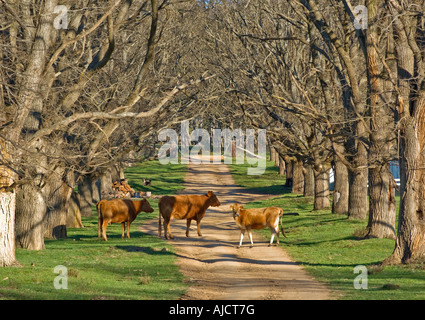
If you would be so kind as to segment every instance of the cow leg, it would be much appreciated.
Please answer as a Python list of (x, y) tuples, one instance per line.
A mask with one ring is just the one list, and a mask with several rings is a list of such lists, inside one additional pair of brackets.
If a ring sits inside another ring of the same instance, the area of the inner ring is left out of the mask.
[(199, 220), (197, 220), (197, 228), (198, 236), (202, 236), (201, 229), (200, 231), (201, 221)]
[(125, 232), (125, 222), (122, 222), (122, 238), (124, 238)]
[(275, 234), (275, 230), (273, 229), (271, 229), (271, 239), (269, 244), (269, 248), (273, 243), (273, 242)]
[(255, 245), (253, 245), (252, 235), (252, 231), (250, 230), (248, 230), (248, 232), (251, 244), (250, 248), (251, 248)]
[(187, 226), (186, 233), (186, 237), (189, 237), (189, 230), (191, 223), (191, 219), (187, 219)]
[(107, 241), (106, 232), (106, 230), (108, 223), (109, 222), (104, 219), (102, 225), (102, 236), (105, 241)]
[(102, 230), (102, 224), (103, 220), (102, 222), (100, 217), (98, 220), (98, 238), (102, 237), (101, 236)]
[(168, 229), (167, 224), (168, 226), (169, 221), (166, 221), (168, 220), (164, 218), (164, 227), (163, 225), (164, 229), (164, 235), (165, 239), (168, 239)]
[(242, 246), (243, 237), (244, 237), (245, 230), (241, 230), (240, 239), (239, 245), (236, 247), (239, 248)]
[(164, 220), (164, 226), (165, 236), (166, 234), (165, 238), (168, 239), (167, 235), (168, 235), (170, 239), (174, 239), (174, 237), (171, 232), (170, 227), (170, 225), (171, 219), (167, 220)]
[(127, 223), (127, 238), (130, 238), (130, 226), (131, 222), (129, 220)]
[(159, 213), (158, 224), (158, 229), (159, 237), (161, 238), (162, 229), (161, 222), (162, 219), (161, 212)]
[(275, 225), (274, 226), (274, 231), (276, 235), (277, 238), (276, 245), (279, 245), (279, 231), (280, 233), (279, 226), (279, 217), (276, 221)]
[(276, 229), (276, 234), (277, 240), (276, 245), (279, 245), (279, 235), (280, 231), (278, 227)]

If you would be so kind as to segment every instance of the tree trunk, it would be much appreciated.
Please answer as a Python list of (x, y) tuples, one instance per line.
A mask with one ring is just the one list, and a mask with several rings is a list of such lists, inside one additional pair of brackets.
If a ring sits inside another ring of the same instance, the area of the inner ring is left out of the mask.
[(287, 156), (284, 157), (284, 158), (286, 166), (286, 176), (285, 187), (292, 187), (293, 183), (293, 161)]
[(276, 157), (278, 156), (276, 151), (274, 147), (272, 146), (270, 146), (270, 161), (274, 162), (276, 161)]
[(231, 153), (232, 159), (236, 159), (237, 153), (236, 141), (232, 141), (231, 146)]
[(335, 156), (334, 177), (334, 185), (333, 196), (332, 211), (333, 213), (342, 214), (347, 214), (348, 212), (349, 189), (348, 176), (348, 169), (337, 156)]
[(370, 207), (369, 222), (367, 228), (367, 233), (366, 238), (386, 238), (395, 239), (395, 229), (396, 207), (395, 190), (393, 182), (393, 177), (389, 168), (389, 164), (383, 167), (373, 168), (369, 169), (369, 179)]
[(367, 180), (367, 176), (368, 168), (364, 169), (349, 170), (349, 202), (348, 217), (351, 219), (366, 219), (367, 215)]
[(30, 250), (45, 250), (44, 239), (44, 220), (47, 208), (44, 197), (40, 188), (33, 183), (21, 186), (17, 189), (16, 210), (16, 219), (15, 228), (16, 246)]
[[(46, 61), (52, 41), (53, 21), (55, 17), (53, 12), (58, 2), (54, 0), (44, 1), (40, 19), (37, 23), (37, 31), (32, 39), (26, 39), (31, 45), (26, 68), (18, 82), (20, 84), (17, 96), (19, 103), (19, 111), (15, 119), (12, 136), (19, 138), (22, 130), (25, 134), (25, 139), (29, 140), (32, 136), (42, 125), (43, 97), (53, 79), (51, 69), (45, 71)], [(33, 250), (44, 250), (43, 227), (43, 220), (46, 210), (44, 199), (39, 186), (48, 167), (47, 159), (39, 151), (45, 148), (43, 139), (39, 139), (25, 148), (34, 152), (30, 154), (23, 154), (21, 161), (25, 163), (28, 167), (32, 167), (32, 177), (35, 181), (18, 189), (16, 199), (16, 239), (19, 246)]]
[(304, 196), (307, 197), (314, 196), (315, 192), (315, 183), (314, 172), (311, 164), (306, 164), (303, 171), (304, 177)]
[(418, 259), (425, 260), (425, 194), (424, 190), (425, 180), (425, 96), (423, 89), (418, 92), (416, 88), (423, 88), (425, 80), (423, 74), (417, 74), (415, 70), (424, 70), (423, 51), (413, 53), (418, 48), (414, 45), (422, 46), (414, 41), (422, 41), (422, 28), (417, 30), (419, 15), (401, 15), (393, 3), (386, 1), (392, 14), (397, 66), (397, 74), (399, 81), (398, 107), (400, 126), (400, 143), (399, 148), (400, 164), (401, 196), (398, 229), (395, 248), (393, 253), (384, 263), (396, 264), (413, 262)]
[[(348, 217), (351, 219), (366, 219), (368, 212), (367, 191), (368, 173), (368, 153), (366, 148), (360, 139), (350, 139), (351, 150), (354, 154), (352, 158), (352, 168), (349, 169), (349, 198)], [(355, 132), (358, 137), (366, 138), (366, 129), (365, 125), (361, 120), (357, 120), (355, 127)]]
[(345, 150), (343, 142), (337, 143), (336, 141), (333, 145), (335, 150), (334, 159), (334, 185), (332, 207), (332, 213), (344, 214), (348, 214), (349, 193), (348, 172), (348, 168), (341, 159), (338, 154), (344, 154)]
[(320, 170), (314, 170), (315, 187), (314, 202), (314, 210), (319, 210), (331, 207), (330, 206), (329, 191), (329, 165), (322, 165)]
[(424, 191), (425, 179), (425, 173), (423, 169), (417, 171), (417, 168), (425, 168), (424, 146), (425, 126), (421, 117), (425, 116), (425, 107), (422, 103), (421, 110), (422, 116), (417, 118), (421, 122), (411, 123), (406, 123), (405, 130), (400, 148), (400, 153), (406, 156), (401, 165), (401, 181), (405, 181), (405, 185), (402, 188), (404, 191), (401, 198), (398, 229), (395, 248), (393, 254), (385, 262), (390, 264), (407, 263), (413, 262), (418, 259), (425, 260), (425, 195)]
[(294, 160), (296, 161), (293, 161), (293, 178), (292, 193), (301, 194), (303, 194), (304, 190), (304, 180), (303, 169), (303, 165), (302, 161), (298, 160)]
[(112, 176), (112, 169), (109, 169), (105, 171), (100, 178), (100, 192), (101, 198), (98, 200), (101, 200), (104, 196), (102, 195), (106, 194), (110, 194), (112, 191), (112, 183), (113, 185)]
[(279, 155), (279, 175), (282, 175), (280, 176), (284, 175), (285, 171), (286, 167), (285, 169), (285, 162), (282, 156)]
[(124, 179), (124, 169), (121, 163), (116, 163), (111, 169), (111, 178), (112, 182), (122, 180), (120, 179)]
[(92, 215), (92, 207), (100, 198), (100, 190), (98, 187), (97, 178), (95, 179), (90, 176), (85, 176), (82, 181), (78, 184), (79, 199), (81, 211), (81, 215), (87, 217)]
[(274, 158), (275, 166), (279, 167), (280, 160), (280, 156), (276, 149), (274, 149), (275, 151), (275, 156)]
[(92, 177), (92, 182), (91, 180), (92, 185), (92, 189), (91, 187), (92, 193), (92, 206), (101, 200), (102, 186), (101, 178), (97, 176), (98, 177)]
[[(16, 174), (6, 166), (0, 164), (0, 267), (12, 266), (18, 264), (15, 254), (15, 217), (16, 195), (16, 189), (7, 190), (13, 183), (16, 177)], [(0, 156), (2, 160), (6, 162), (11, 159), (9, 147), (8, 143), (0, 137)]]
[[(395, 239), (395, 218), (396, 214), (395, 195), (393, 184), (393, 178), (390, 169), (389, 162), (391, 158), (391, 154), (390, 150), (394, 140), (394, 112), (387, 106), (391, 105), (391, 93), (394, 89), (388, 80), (388, 76), (379, 57), (376, 48), (379, 44), (378, 25), (382, 19), (377, 19), (378, 12), (383, 10), (383, 1), (376, 0), (372, 1), (369, 0), (366, 2), (368, 10), (368, 28), (366, 31), (366, 45), (367, 63), (370, 112), (371, 119), (370, 124), (370, 134), (369, 139), (370, 143), (369, 156), (368, 162), (370, 167), (369, 172), (369, 220), (366, 238), (386, 238)], [(385, 41), (386, 47), (391, 47), (387, 45), (392, 41)], [(390, 55), (392, 50), (387, 50)]]
[(53, 175), (47, 184), (49, 187), (45, 189), (47, 204), (47, 209), (45, 223), (45, 231), (44, 233), (45, 237), (52, 239), (63, 239), (67, 238), (67, 231), (66, 227), (69, 201), (73, 190), (62, 180), (61, 175)]
[(69, 200), (67, 205), (68, 209), (67, 211), (66, 226), (68, 228), (84, 228), (84, 226), (81, 219), (81, 211), (77, 193), (72, 190), (71, 196)]
[(0, 189), (0, 267), (4, 267), (16, 265), (18, 264), (15, 254), (15, 211), (16, 195), (14, 191), (10, 192), (5, 192)]

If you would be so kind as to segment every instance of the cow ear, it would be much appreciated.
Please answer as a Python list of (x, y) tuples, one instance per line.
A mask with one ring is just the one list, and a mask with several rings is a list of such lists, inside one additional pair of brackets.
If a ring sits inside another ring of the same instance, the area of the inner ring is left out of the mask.
[(239, 205), (239, 209), (243, 209), (244, 207), (244, 205)]
[(210, 198), (213, 194), (213, 192), (212, 191), (208, 191), (207, 194)]

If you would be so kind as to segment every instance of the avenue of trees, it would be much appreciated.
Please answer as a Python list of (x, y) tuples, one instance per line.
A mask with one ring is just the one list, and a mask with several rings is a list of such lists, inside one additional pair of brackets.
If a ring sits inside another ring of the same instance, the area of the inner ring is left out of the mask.
[[(121, 164), (131, 159), (156, 155), (154, 147), (160, 129), (174, 127), (187, 118), (203, 128), (266, 128), (270, 150), (296, 193), (314, 197), (314, 209), (331, 208), (337, 214), (345, 214), (352, 219), (369, 219), (365, 237), (387, 237), (395, 240), (394, 253), (384, 261), (393, 264), (408, 263), (425, 257), (425, 89), (425, 3), (421, 0), (330, 0), (228, 0), (224, 1), (166, 0), (88, 0), (58, 1), (0, 0), (0, 267), (16, 264), (15, 247), (44, 250), (44, 238), (66, 238), (66, 226), (75, 219), (74, 201), (82, 214), (91, 214), (91, 205), (101, 197), (95, 190), (107, 189), (113, 176), (119, 175)], [(398, 230), (396, 230), (396, 185), (390, 170), (390, 161), (399, 162), (401, 179)], [(329, 189), (329, 168), (336, 172), (332, 204)], [(79, 194), (76, 201), (73, 191), (78, 185)]]

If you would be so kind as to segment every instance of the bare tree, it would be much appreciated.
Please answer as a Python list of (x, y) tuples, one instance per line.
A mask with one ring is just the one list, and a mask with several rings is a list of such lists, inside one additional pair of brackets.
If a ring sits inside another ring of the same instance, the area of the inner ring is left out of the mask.
[(2, 61), (0, 72), (2, 79), (1, 93), (2, 103), (0, 135), (1, 143), (1, 180), (2, 212), (9, 222), (1, 225), (6, 228), (2, 234), (2, 265), (12, 264), (14, 260), (14, 242), (6, 239), (15, 238), (13, 223), (16, 203), (16, 243), (30, 249), (44, 249), (44, 236), (56, 238), (65, 237), (67, 204), (76, 183), (88, 177), (92, 180), (100, 177), (113, 165), (125, 159), (130, 151), (142, 149), (144, 142), (152, 138), (152, 133), (164, 126), (164, 119), (169, 120), (179, 107), (185, 110), (172, 120), (187, 118), (199, 110), (190, 106), (198, 90), (193, 88), (211, 78), (211, 74), (199, 69), (191, 73), (186, 72), (183, 65), (164, 57), (174, 42), (171, 38), (161, 45), (176, 27), (181, 28), (184, 10), (189, 11), (194, 2), (166, 1), (106, 1), (74, 1), (66, 3), (68, 24), (68, 29), (57, 28), (56, 24), (63, 25), (55, 11), (60, 3), (56, 1), (46, 1), (41, 4), (28, 1), (2, 1), (1, 25)]
[(419, 259), (423, 260), (425, 256), (424, 191), (424, 169), (425, 165), (424, 152), (425, 132), (424, 119), (425, 105), (423, 85), (425, 80), (424, 74), (423, 33), (424, 18), (422, 13), (425, 8), (425, 1), (408, 1), (404, 2), (390, 0), (384, 1), (391, 16), (394, 40), (394, 44), (397, 66), (397, 72), (392, 76), (396, 85), (397, 124), (399, 129), (400, 141), (399, 149), (401, 176), (401, 198), (398, 229), (394, 253), (387, 259), (385, 263), (409, 263)]
[[(391, 80), (389, 65), (394, 70), (395, 65), (394, 56), (394, 45), (391, 33), (385, 30), (391, 30), (390, 19), (382, 1), (367, 1), (368, 17), (368, 27), (365, 31), (366, 35), (366, 53), (368, 73), (369, 104), (370, 114), (369, 159), (369, 182), (370, 210), (366, 237), (395, 238), (395, 220), (396, 214), (395, 191), (395, 182), (390, 169), (390, 161), (395, 158), (395, 143), (396, 145), (394, 114), (394, 89)], [(383, 66), (385, 62), (388, 69)]]
[[(289, 17), (296, 13), (284, 3), (261, 1), (263, 2), (231, 3), (214, 7), (215, 19), (223, 27), (212, 30), (212, 24), (209, 33), (213, 39), (218, 39), (215, 50), (221, 58), (218, 64), (221, 68), (215, 72), (228, 80), (229, 85), (227, 92), (234, 97), (235, 104), (240, 106), (244, 116), (250, 120), (250, 124), (259, 128), (267, 128), (270, 141), (281, 156), (288, 156), (292, 159), (297, 159), (295, 168), (304, 165), (314, 168), (317, 176), (315, 187), (315, 208), (320, 209), (330, 206), (327, 174), (330, 168), (333, 154), (329, 137), (341, 119), (337, 120), (339, 112), (329, 112), (331, 103), (336, 100), (332, 86), (325, 88), (321, 85), (320, 75), (329, 71), (323, 58), (316, 53), (317, 45), (299, 40), (306, 36), (310, 37), (308, 32), (312, 29), (303, 13), (300, 21)], [(303, 193), (304, 179), (303, 170), (294, 170), (300, 173), (292, 176), (293, 182), (292, 187), (295, 192)], [(333, 100), (327, 103), (322, 94), (323, 89)], [(311, 66), (311, 58), (315, 56), (313, 70)], [(331, 108), (342, 107), (342, 103)]]
[(334, 12), (324, 15), (329, 11), (327, 3), (323, 2), (311, 1), (306, 0), (301, 2), (305, 9), (306, 15), (310, 21), (314, 24), (328, 50), (331, 61), (336, 68), (337, 76), (343, 91), (343, 104), (346, 109), (353, 124), (348, 153), (345, 158), (350, 165), (349, 170), (350, 189), (349, 194), (349, 216), (353, 218), (366, 218), (367, 212), (367, 159), (367, 151), (365, 143), (367, 139), (368, 125), (365, 120), (366, 110), (366, 96), (362, 94), (361, 83), (361, 79), (366, 77), (365, 73), (356, 72), (358, 65), (364, 65), (364, 61), (358, 59), (362, 56), (362, 40), (360, 40), (360, 44), (350, 45), (351, 41), (347, 36), (347, 31), (352, 33), (352, 30), (347, 30), (346, 18), (343, 12), (337, 6), (333, 7)]

